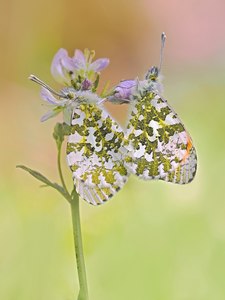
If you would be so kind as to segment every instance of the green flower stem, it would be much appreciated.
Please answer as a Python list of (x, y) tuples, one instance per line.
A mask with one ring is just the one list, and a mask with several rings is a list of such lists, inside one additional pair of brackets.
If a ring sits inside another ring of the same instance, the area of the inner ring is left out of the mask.
[(78, 300), (88, 300), (88, 291), (86, 274), (84, 258), (83, 251), (82, 241), (81, 228), (80, 222), (79, 203), (79, 197), (75, 190), (72, 192), (71, 199), (71, 204), (70, 202), (71, 208), (72, 217), (73, 231), (74, 239), (75, 251), (77, 266), (77, 267), (80, 289), (78, 297)]
[(75, 252), (77, 267), (78, 276), (80, 289), (79, 293), (78, 298), (77, 300), (88, 300), (88, 291), (86, 274), (84, 258), (82, 242), (81, 226), (80, 222), (79, 203), (79, 196), (76, 192), (75, 189), (73, 190), (71, 196), (68, 191), (63, 177), (61, 165), (61, 154), (62, 142), (57, 143), (58, 155), (57, 160), (58, 170), (59, 174), (62, 185), (69, 200), (71, 208), (72, 219), (74, 240)]
[(69, 192), (68, 191), (63, 177), (61, 165), (61, 147), (62, 143), (58, 148), (58, 154), (57, 161), (59, 174), (62, 185), (66, 192), (69, 194)]

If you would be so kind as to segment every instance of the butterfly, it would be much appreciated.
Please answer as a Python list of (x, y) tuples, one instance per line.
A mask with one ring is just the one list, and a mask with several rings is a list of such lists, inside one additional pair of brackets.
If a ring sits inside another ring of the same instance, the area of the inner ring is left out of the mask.
[(158, 95), (156, 91), (144, 91), (139, 98), (134, 98), (133, 102), (131, 105), (127, 126), (125, 133), (125, 147), (128, 151), (125, 160), (125, 165), (130, 172), (143, 179), (160, 179), (171, 182), (182, 184), (192, 181), (195, 175), (197, 166), (197, 158), (195, 149), (191, 138), (180, 119), (165, 99)]
[[(153, 67), (148, 70), (144, 80), (127, 80), (120, 82), (106, 99), (99, 98), (96, 93), (87, 89), (77, 89), (73, 86), (62, 89), (59, 94), (53, 90), (39, 79), (32, 75), (30, 79), (41, 85), (44, 89), (41, 97), (55, 108), (44, 116), (44, 121), (62, 111), (70, 127), (67, 145), (67, 161), (73, 175), (74, 184), (78, 194), (90, 204), (97, 205), (104, 203), (117, 193), (127, 181), (130, 174), (134, 174), (143, 179), (159, 179), (180, 184), (185, 184), (193, 180), (197, 166), (197, 155), (190, 135), (173, 109), (161, 95), (162, 86), (159, 79), (162, 61), (162, 52), (165, 41), (165, 36), (163, 32), (161, 51), (160, 68)], [(126, 128), (124, 129), (112, 118), (103, 105), (103, 100), (107, 100), (113, 103), (129, 103), (129, 110)]]
[[(160, 61), (160, 68), (154, 67), (150, 68), (142, 81), (137, 80), (127, 80), (123, 81), (115, 88), (114, 93), (108, 100), (115, 103), (129, 103), (129, 113), (124, 138), (124, 146), (127, 150), (127, 154), (124, 160), (124, 165), (130, 173), (134, 174), (143, 179), (157, 179), (180, 184), (185, 184), (193, 180), (197, 167), (197, 155), (191, 138), (175, 111), (161, 95), (162, 86), (159, 80), (159, 75), (161, 67)], [(161, 56), (165, 40), (165, 35), (163, 32), (162, 37), (162, 41)]]
[(68, 87), (64, 88), (58, 93), (34, 75), (30, 75), (30, 79), (42, 86), (41, 97), (51, 105), (53, 109), (43, 116), (41, 120), (44, 121), (52, 117), (61, 112), (64, 114), (64, 120), (68, 126), (67, 158), (67, 162), (72, 172), (75, 187), (78, 195), (92, 205), (98, 205), (107, 201), (121, 189), (128, 179), (129, 174), (123, 162), (124, 156), (127, 151), (124, 145), (124, 132), (120, 125), (112, 118), (103, 106), (103, 101), (94, 93), (88, 90), (77, 90), (73, 87)]
[(123, 130), (120, 126), (108, 113), (101, 104), (96, 105), (93, 101), (89, 101), (88, 95), (85, 95), (77, 106), (73, 110), (71, 126), (71, 132), (68, 138), (67, 149), (67, 161), (70, 168), (73, 173), (74, 184), (79, 195), (90, 204), (97, 205), (104, 203), (119, 191), (127, 181), (129, 174), (123, 162), (124, 155), (127, 151), (123, 144), (124, 136)]

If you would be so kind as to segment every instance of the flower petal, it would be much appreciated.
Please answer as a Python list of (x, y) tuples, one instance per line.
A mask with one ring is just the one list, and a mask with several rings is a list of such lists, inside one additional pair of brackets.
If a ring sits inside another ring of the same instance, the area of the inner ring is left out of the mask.
[(109, 63), (109, 59), (107, 58), (102, 58), (100, 59), (95, 60), (93, 63), (91, 63), (90, 67), (89, 65), (89, 70), (93, 70), (94, 72), (98, 72), (102, 70), (107, 67)]
[(75, 68), (75, 65), (73, 59), (69, 57), (64, 57), (62, 60), (62, 64), (68, 72), (73, 72)]
[(53, 105), (60, 106), (64, 106), (68, 100), (67, 99), (61, 100), (56, 99), (52, 94), (50, 91), (43, 87), (42, 86), (41, 93), (40, 92), (42, 99)]
[(70, 59), (68, 55), (68, 53), (65, 49), (61, 48), (55, 55), (52, 62), (51, 67), (51, 72), (56, 81), (57, 81), (60, 83), (65, 83), (70, 84), (70, 78), (68, 73), (74, 68), (74, 66)]
[(86, 69), (86, 59), (82, 51), (78, 49), (76, 49), (74, 54), (73, 61), (75, 69)]

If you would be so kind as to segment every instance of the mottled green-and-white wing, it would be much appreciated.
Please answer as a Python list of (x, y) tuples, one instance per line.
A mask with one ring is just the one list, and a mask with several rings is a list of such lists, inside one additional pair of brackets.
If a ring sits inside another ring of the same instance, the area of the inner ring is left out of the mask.
[(123, 145), (124, 133), (122, 129), (112, 118), (103, 107), (85, 103), (80, 105), (74, 111), (72, 120), (71, 133), (68, 138), (67, 151), (67, 161), (73, 173), (74, 184), (79, 195), (90, 204), (97, 205), (101, 204), (109, 199), (118, 191), (119, 191), (126, 182), (128, 178), (127, 170), (124, 166), (123, 162), (126, 151)]
[(167, 181), (181, 184), (185, 184), (193, 180), (196, 172), (197, 162), (196, 152), (190, 136), (184, 127), (177, 115), (164, 99), (154, 92), (147, 92), (144, 96), (134, 100), (131, 104), (130, 113), (128, 120), (127, 129), (125, 135), (125, 143), (128, 154), (125, 160), (125, 165), (131, 173), (135, 174), (141, 178), (146, 179), (161, 179)]

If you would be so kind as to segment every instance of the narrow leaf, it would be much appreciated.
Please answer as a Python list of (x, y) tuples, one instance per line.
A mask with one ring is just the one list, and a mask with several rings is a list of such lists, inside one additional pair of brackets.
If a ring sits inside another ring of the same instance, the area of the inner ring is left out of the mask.
[(49, 186), (55, 189), (61, 194), (69, 201), (70, 201), (70, 195), (66, 192), (64, 188), (56, 183), (53, 183), (44, 176), (39, 172), (31, 169), (25, 166), (21, 165), (18, 165), (15, 167), (20, 168), (28, 172), (29, 173), (38, 180), (44, 183), (46, 185), (44, 186)]

